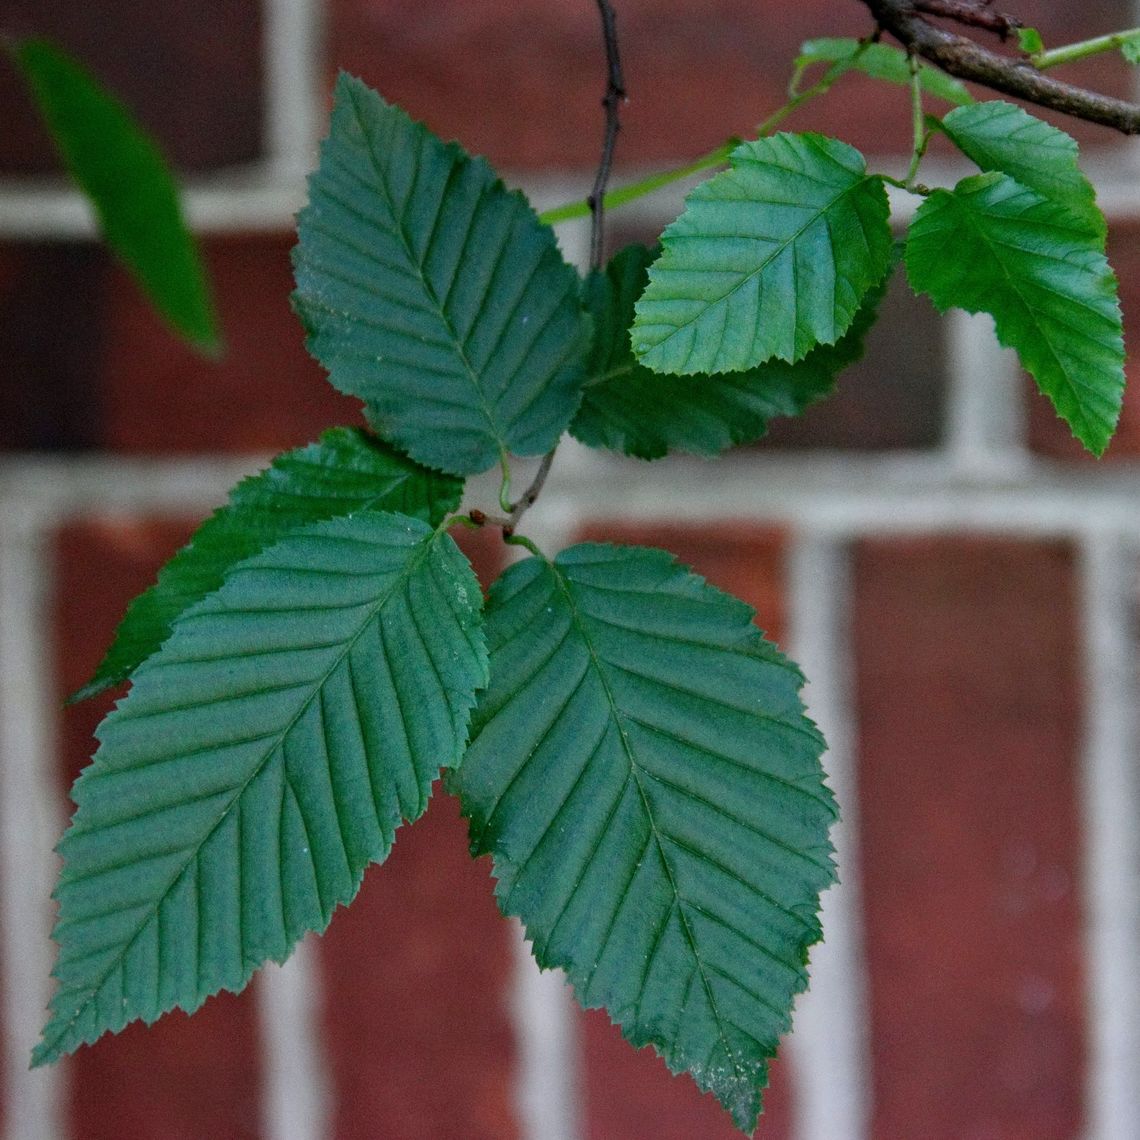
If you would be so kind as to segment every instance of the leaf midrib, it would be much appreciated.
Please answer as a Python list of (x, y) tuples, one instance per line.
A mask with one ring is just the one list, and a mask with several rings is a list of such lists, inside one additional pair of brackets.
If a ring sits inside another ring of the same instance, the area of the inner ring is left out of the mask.
[[(768, 268), (770, 263), (798, 241), (809, 228), (823, 218), (846, 196), (862, 188), (880, 176), (863, 173), (857, 181), (846, 186), (773, 250), (755, 269), (718, 297), (705, 303), (704, 307), (695, 317), (677, 324), (661, 324), (674, 330), (654, 344), (655, 348), (668, 343), (672, 339), (707, 316), (709, 310), (720, 306)], [(670, 266), (662, 266), (659, 272), (689, 272), (702, 266), (690, 266), (677, 271)], [(700, 239), (706, 239), (710, 235), (677, 235)], [(711, 240), (731, 240), (724, 237)], [(716, 267), (708, 267), (711, 273)], [(771, 203), (758, 203), (765, 206)]]
[(672, 867), (666, 854), (663, 835), (659, 830), (639, 775), (639, 766), (628, 738), (623, 718), (599, 656), (590, 637), (568, 581), (554, 562), (547, 562), (569, 609), (573, 626), (579, 632), (603, 691), (625, 755), (630, 765), (630, 776), (636, 787), (659, 857), (667, 875), (679, 921), (683, 930), (715, 1020), (721, 1045), (732, 1062), (737, 1083), (744, 1083), (747, 1078), (729, 1041), (717, 1002), (684, 907), (689, 901), (682, 897)]
[(273, 736), (273, 743), (266, 748), (248, 776), (225, 805), (215, 820), (173, 875), (164, 889), (147, 909), (138, 925), (95, 984), (84, 991), (87, 995), (69, 1019), (50, 1040), (45, 1038), (37, 1052), (44, 1054), (44, 1059), (58, 1055), (56, 1046), (68, 1033), (99, 993), (157, 912), (183, 874), (224, 821), (308, 708), (319, 696), (332, 674), (343, 662), (396, 590), (405, 583), (428, 555), (434, 542), (443, 531), (437, 529), (420, 541), (421, 549), (394, 578), (391, 587), (371, 606), (355, 634), (344, 643), (344, 649), (315, 684), (312, 691), (284, 728)]
[[(1102, 426), (1090, 418), (1078, 390), (1082, 386), (1076, 377), (1071, 375), (1054, 347), (1053, 338), (1047, 334), (1047, 327), (1037, 315), (1037, 311), (1019, 287), (1017, 281), (1010, 273), (998, 249), (1005, 248), (1022, 257), (1033, 256), (1034, 252), (1019, 246), (1012, 246), (991, 236), (981, 221), (992, 216), (989, 211), (990, 205), (984, 198), (984, 190), (976, 190), (970, 195), (982, 197), (983, 210), (967, 209), (967, 203), (951, 192), (946, 192), (949, 198), (959, 206), (963, 215), (965, 226), (973, 230), (979, 240), (986, 247), (1011, 293), (1028, 317), (1048, 351), (1049, 358), (1060, 375), (1070, 398), (1076, 405), (1075, 418), (1079, 419), (1084, 431), (1091, 438)], [(1013, 218), (998, 214), (999, 222), (1021, 221), (1023, 215)], [(1027, 186), (1023, 188), (1037, 195), (1042, 203), (1054, 204), (1049, 200)], [(1000, 176), (1020, 186), (1010, 175), (1000, 172)], [(1062, 261), (1056, 257), (1049, 257), (1051, 261)], [(996, 327), (998, 316), (992, 313)]]
[[(402, 211), (398, 210), (386, 180), (382, 165), (373, 148), (372, 136), (359, 105), (357, 88), (350, 87), (350, 102), (365, 145), (365, 149), (409, 264), (413, 269), (437, 315), (451, 337), (454, 349), (475, 392), (490, 435), (497, 445), (500, 455), (506, 456), (506, 442), (499, 436), (492, 413), (478, 375), (466, 352), (465, 344), (453, 323), (433, 285), (424, 274), (423, 267), (415, 255), (405, 228)], [(442, 210), (446, 197), (446, 189), (441, 198), (435, 221)]]

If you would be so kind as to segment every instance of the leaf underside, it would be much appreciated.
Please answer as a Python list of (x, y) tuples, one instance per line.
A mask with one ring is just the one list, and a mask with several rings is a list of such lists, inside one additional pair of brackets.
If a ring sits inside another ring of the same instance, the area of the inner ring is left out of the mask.
[(188, 608), (220, 587), (229, 568), (307, 524), (365, 509), (402, 513), (435, 525), (458, 506), (462, 493), (461, 480), (425, 469), (358, 428), (330, 428), (317, 442), (278, 456), (267, 469), (238, 483), (231, 491), (229, 501), (202, 524), (191, 539), (160, 571), (156, 583), (133, 601), (116, 632), (114, 642), (92, 678), (71, 700), (83, 700), (123, 681), (169, 637), (173, 621)]
[(1101, 454), (1111, 438), (1120, 410), (1124, 385), (1122, 324), (1115, 277), (1101, 249), (1101, 241), (1079, 216), (1001, 173), (989, 173), (966, 178), (951, 191), (935, 190), (919, 207), (908, 234), (905, 256), (909, 280), (916, 292), (928, 293), (941, 312), (950, 307), (992, 314), (1000, 343), (1017, 351), (1021, 361), (1076, 436), (1093, 454)]
[(333, 386), (364, 401), (371, 426), (421, 463), (457, 474), (477, 473), (496, 464), (505, 452), (533, 456), (550, 450), (570, 421), (579, 401), (588, 330), (578, 302), (576, 273), (561, 259), (551, 229), (541, 224), (522, 195), (505, 189), (486, 162), (438, 139), (356, 79), (341, 74), (329, 136), (322, 145), (319, 167), (310, 180), (310, 204), (299, 214), (294, 303), (307, 329), (309, 350), (328, 368)]
[(450, 538), (413, 519), (394, 514), (365, 512), (314, 524), (231, 569), (221, 590), (180, 616), (169, 641), (137, 670), (131, 692), (99, 728), (100, 749), (72, 789), (78, 810), (58, 849), (64, 861), (59, 884), (57, 994), (34, 1064), (44, 1063), (140, 1018), (148, 1023), (175, 1006), (192, 1012), (214, 991), (242, 989), (259, 964), (282, 960), (306, 930), (324, 930), (336, 906), (353, 898), (366, 865), (386, 857), (400, 821), (422, 815), (439, 768), (459, 762), (476, 689), (486, 683), (486, 649), (479, 624), (482, 595), (469, 565)]
[(702, 1089), (714, 1093), (743, 1130), (755, 1126), (770, 1057), (788, 1025), (793, 996), (805, 987), (807, 948), (819, 938), (818, 895), (834, 878), (827, 829), (837, 814), (818, 761), (825, 744), (798, 700), (802, 676), (751, 624), (752, 610), (679, 566), (663, 551), (580, 544), (563, 552), (553, 564), (537, 557), (509, 568), (492, 589), (486, 619), (493, 677), (473, 717), (473, 741), (454, 780), (470, 821), (473, 853), (492, 852), (501, 909), (522, 918), (540, 966), (565, 968), (584, 1007), (604, 1007), (635, 1047), (653, 1044), (673, 1072), (689, 1071)]
[(221, 349), (220, 337), (203, 267), (181, 211), (176, 184), (161, 153), (122, 102), (105, 89), (84, 67), (48, 40), (26, 39), (17, 43), (11, 52), (72, 178), (91, 201), (108, 245), (130, 270), (154, 307), (188, 342), (212, 354)]
[(958, 148), (985, 172), (1000, 172), (1050, 200), (1066, 206), (1086, 223), (1091, 233), (1099, 238), (1102, 249), (1108, 226), (1096, 202), (1094, 188), (1078, 165), (1078, 143), (1066, 133), (1034, 117), (1019, 107), (997, 99), (952, 110), (941, 122), (941, 127)]
[(637, 244), (619, 252), (602, 273), (592, 272), (583, 285), (587, 308), (593, 318), (595, 335), (582, 402), (570, 432), (588, 446), (609, 448), (644, 459), (655, 459), (675, 450), (710, 457), (732, 446), (753, 442), (765, 434), (771, 418), (795, 415), (833, 390), (837, 374), (862, 356), (865, 336), (873, 324), (887, 281), (869, 291), (852, 325), (834, 346), (817, 346), (795, 365), (773, 359), (745, 371), (683, 377), (653, 372), (636, 362), (628, 336), (636, 301), (643, 291), (654, 252)]
[(866, 174), (864, 157), (847, 144), (815, 134), (779, 134), (739, 146), (730, 157), (732, 167), (702, 184), (689, 194), (683, 214), (664, 231), (662, 255), (649, 271), (649, 285), (637, 305), (631, 343), (641, 363), (655, 371), (680, 374), (714, 373), (747, 369), (773, 357), (795, 363), (817, 344), (834, 344), (849, 327), (867, 291), (885, 276), (893, 245), (882, 178)]

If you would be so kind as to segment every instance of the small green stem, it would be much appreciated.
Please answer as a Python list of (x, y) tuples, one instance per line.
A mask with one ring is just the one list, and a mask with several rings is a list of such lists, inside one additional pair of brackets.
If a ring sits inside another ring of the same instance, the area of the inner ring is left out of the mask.
[[(666, 171), (655, 173), (628, 185), (610, 190), (604, 195), (604, 206), (608, 209), (619, 206), (654, 192), (659, 189), (713, 167), (723, 165), (732, 149), (740, 142), (736, 139), (732, 139), (714, 150), (683, 166)], [(550, 225), (590, 215), (590, 208), (586, 198), (546, 211), (539, 215), (539, 220)]]
[(545, 556), (539, 547), (531, 540), (525, 536), (516, 534), (504, 535), (504, 541), (508, 544), (521, 546), (527, 549), (534, 555), (545, 560)]
[(1029, 62), (1037, 69), (1043, 71), (1056, 66), (1068, 63), (1108, 51), (1118, 50), (1129, 41), (1140, 40), (1140, 26), (1130, 29), (1093, 38), (1036, 53), (1029, 57)]
[(514, 508), (510, 498), (510, 490), (511, 476), (509, 464), (506, 455), (502, 454), (500, 460), (502, 475), (499, 497), (499, 505), (508, 516)]
[(910, 82), (913, 140), (913, 147), (911, 159), (905, 179), (905, 185), (909, 188), (915, 178), (929, 141), (929, 132), (926, 126), (922, 97), (922, 89), (920, 79), (920, 64), (917, 56), (911, 51), (908, 55), (908, 62), (910, 73)]
[[(608, 191), (603, 198), (604, 208), (609, 209), (626, 204), (709, 169), (724, 165), (733, 149), (740, 144), (740, 138), (731, 138), (719, 147), (682, 166), (649, 175), (635, 182)], [(769, 134), (782, 122), (805, 103), (825, 93), (843, 73), (849, 70), (857, 55), (850, 59), (834, 62), (816, 84), (797, 93), (758, 126), (756, 132), (759, 137)], [(587, 198), (545, 211), (539, 215), (539, 221), (549, 225), (587, 216), (591, 213)]]

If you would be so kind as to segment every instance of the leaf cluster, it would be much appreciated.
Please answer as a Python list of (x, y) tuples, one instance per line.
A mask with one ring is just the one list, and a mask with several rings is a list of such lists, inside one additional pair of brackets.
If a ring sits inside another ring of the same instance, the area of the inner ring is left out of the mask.
[(681, 451), (706, 457), (762, 437), (773, 416), (798, 414), (831, 391), (840, 371), (859, 357), (900, 252), (911, 285), (943, 308), (984, 311), (1088, 448), (1103, 451), (1119, 412), (1124, 362), (1114, 278), (1104, 257), (1105, 225), (1069, 137), (1008, 103), (985, 103), (881, 46), (830, 40), (806, 44), (798, 66), (856, 67), (955, 104), (922, 128), (943, 132), (980, 171), (947, 190), (902, 185), (924, 198), (901, 243), (892, 225), (887, 183), (851, 145), (817, 134), (768, 134), (733, 148), (724, 170), (696, 188), (655, 251), (633, 245), (581, 280), (559, 253), (553, 230), (481, 160), (441, 140), (352, 77), (339, 78), (331, 124), (297, 229), (295, 310), (333, 386), (360, 399), (369, 430), (336, 428), (241, 483), (129, 610), (105, 659), (79, 698), (128, 681), (131, 689), (99, 729), (99, 749), (73, 790), (78, 810), (61, 844), (58, 989), (36, 1063), (49, 1061), (106, 1033), (242, 985), (353, 898), (368, 865), (384, 861), (402, 824), (419, 818), (440, 775), (470, 822), (472, 854), (491, 854), (501, 910), (522, 920), (540, 966), (564, 968), (583, 1005), (603, 1007), (635, 1046), (649, 1045), (719, 1099), (742, 1130), (754, 1128), (768, 1069), (819, 934), (819, 894), (835, 879), (828, 833), (837, 812), (820, 764), (824, 741), (803, 710), (800, 671), (757, 630), (752, 611), (659, 551), (582, 543), (550, 559), (533, 546), (483, 594), (449, 527), (486, 521), (485, 512), (459, 513), (465, 477), (500, 466), (505, 535), (530, 500), (509, 501), (510, 457), (551, 455), (561, 435), (648, 460)]

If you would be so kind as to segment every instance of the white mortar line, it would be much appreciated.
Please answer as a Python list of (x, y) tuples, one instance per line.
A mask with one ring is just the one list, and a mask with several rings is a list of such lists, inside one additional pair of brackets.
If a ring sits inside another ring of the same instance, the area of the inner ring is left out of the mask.
[(51, 895), (59, 863), (52, 850), (65, 824), (58, 789), (56, 712), (51, 702), (49, 601), (52, 587), (45, 537), (34, 512), (9, 503), (0, 516), (0, 903), (3, 913), (0, 935), (2, 951), (6, 1139), (11, 1140), (60, 1140), (68, 1134), (66, 1123), (67, 1061), (30, 1071), (30, 1053), (39, 1038), (54, 985), (48, 973), (56, 953), (49, 934), (56, 911)]
[(1130, 1140), (1140, 1133), (1140, 826), (1140, 776), (1136, 761), (1137, 732), (1136, 707), (1137, 692), (1136, 611), (1137, 531), (1129, 543), (1110, 533), (1093, 533), (1080, 545), (1084, 674), (1086, 681), (1085, 733), (1080, 788), (1083, 819), (1087, 1011), (1090, 1055), (1087, 1076), (1087, 1140)]
[(868, 1135), (870, 1089), (858, 849), (856, 754), (849, 688), (850, 667), (846, 621), (849, 592), (847, 550), (839, 541), (801, 529), (795, 535), (788, 562), (791, 652), (809, 679), (803, 694), (809, 710), (829, 742), (824, 761), (828, 781), (841, 808), (841, 821), (831, 830), (841, 882), (822, 895), (823, 942), (811, 949), (809, 990), (796, 1001), (793, 1032), (788, 1041), (792, 1059), (791, 1074), (795, 1092), (793, 1119), (797, 1140), (861, 1140)]
[(322, 4), (314, 0), (262, 0), (264, 25), (263, 47), (265, 58), (265, 120), (264, 133), (267, 164), (272, 180), (300, 186), (308, 172), (315, 166), (317, 143), (325, 128), (325, 83), (322, 71), (323, 51)]
[(515, 1099), (521, 1140), (579, 1140), (583, 1133), (580, 1121), (580, 1052), (572, 991), (561, 970), (539, 971), (520, 923), (512, 921), (512, 970), (510, 1008), (517, 1044)]
[(268, 964), (256, 975), (257, 1006), (263, 1054), (264, 1085), (262, 1107), (263, 1132), (267, 1140), (324, 1140), (331, 1135), (329, 1104), (332, 1082), (320, 1030), (321, 980), (312, 937), (302, 938), (284, 965)]
[(949, 380), (944, 449), (955, 468), (963, 477), (988, 478), (1021, 474), (1031, 462), (1025, 448), (1025, 419), (1022, 373), (1015, 353), (1001, 347), (995, 336), (992, 318), (987, 314), (971, 315), (955, 308), (944, 316), (947, 341), (946, 362)]

